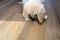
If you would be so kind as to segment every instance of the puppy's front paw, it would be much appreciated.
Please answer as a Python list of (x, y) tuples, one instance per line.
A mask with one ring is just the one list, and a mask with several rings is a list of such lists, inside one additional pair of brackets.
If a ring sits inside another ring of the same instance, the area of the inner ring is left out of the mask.
[(44, 19), (48, 19), (48, 16), (46, 15), (45, 14)]
[(43, 21), (43, 19), (40, 19), (39, 22), (42, 23)]
[(31, 21), (31, 19), (27, 18), (25, 18), (25, 21)]

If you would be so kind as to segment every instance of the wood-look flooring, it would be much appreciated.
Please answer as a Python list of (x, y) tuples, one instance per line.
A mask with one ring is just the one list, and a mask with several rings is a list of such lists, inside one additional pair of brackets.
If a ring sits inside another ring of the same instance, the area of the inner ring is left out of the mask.
[(0, 11), (0, 40), (57, 40), (58, 39), (56, 35), (57, 30), (56, 29), (56, 20), (53, 9), (51, 5), (52, 4), (47, 4), (47, 9), (48, 13), (47, 11), (48, 15), (48, 20), (47, 20), (41, 25), (36, 22), (37, 21), (32, 22), (28, 22), (24, 21), (24, 19), (22, 17), (22, 12), (21, 14), (22, 8), (21, 4), (15, 3), (17, 4), (10, 5), (1, 10)]

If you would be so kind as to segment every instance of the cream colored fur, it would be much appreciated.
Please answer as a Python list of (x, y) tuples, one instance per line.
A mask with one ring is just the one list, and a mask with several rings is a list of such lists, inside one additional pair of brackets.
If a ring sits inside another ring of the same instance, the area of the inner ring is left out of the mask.
[(42, 23), (44, 19), (47, 19), (46, 11), (44, 7), (44, 4), (41, 4), (41, 0), (28, 0), (23, 6), (23, 16), (24, 16), (26, 21), (29, 21), (30, 20), (28, 15), (31, 15), (31, 17), (34, 17), (34, 15), (37, 15), (39, 22), (41, 22)]

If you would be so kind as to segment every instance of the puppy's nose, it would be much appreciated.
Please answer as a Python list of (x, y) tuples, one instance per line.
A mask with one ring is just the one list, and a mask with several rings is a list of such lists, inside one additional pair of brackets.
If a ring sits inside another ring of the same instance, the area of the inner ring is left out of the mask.
[(31, 15), (33, 16), (29, 15), (29, 17), (32, 21), (36, 21), (37, 17), (37, 15)]

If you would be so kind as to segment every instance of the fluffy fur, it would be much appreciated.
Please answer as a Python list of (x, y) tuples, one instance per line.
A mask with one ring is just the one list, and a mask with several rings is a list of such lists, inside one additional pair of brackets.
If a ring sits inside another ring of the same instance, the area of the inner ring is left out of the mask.
[(42, 23), (44, 19), (47, 19), (46, 11), (43, 4), (40, 3), (43, 1), (39, 0), (28, 0), (28, 1), (24, 3), (23, 8), (23, 16), (27, 22), (28, 21), (31, 19), (29, 19), (29, 15), (33, 18), (34, 18), (36, 14), (37, 16), (37, 17), (40, 23)]

